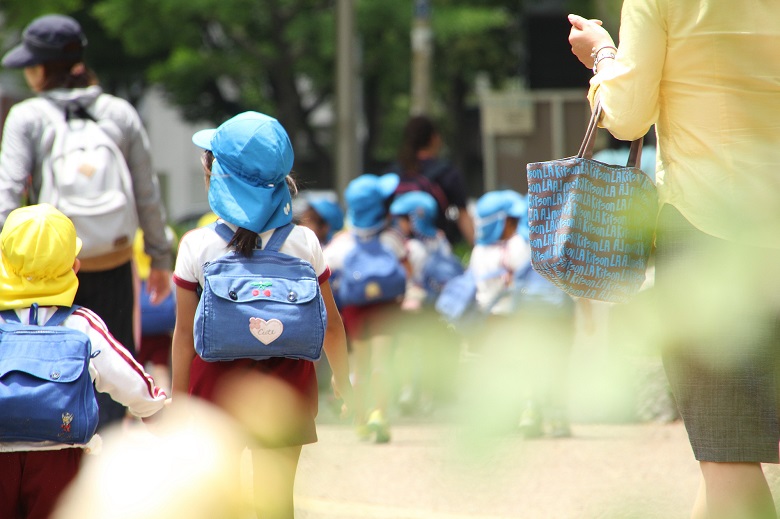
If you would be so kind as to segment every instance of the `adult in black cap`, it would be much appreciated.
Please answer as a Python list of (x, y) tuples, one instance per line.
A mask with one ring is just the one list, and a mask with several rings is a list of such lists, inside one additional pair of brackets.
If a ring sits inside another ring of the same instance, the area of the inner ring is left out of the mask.
[[(51, 200), (47, 193), (61, 189), (51, 187), (63, 179), (49, 177), (62, 170), (45, 166), (52, 153), (57, 128), (67, 117), (66, 113), (96, 120), (105, 133), (117, 146), (128, 167), (132, 192), (126, 205), (135, 205), (135, 214), (129, 219), (133, 228), (126, 240), (118, 236), (108, 248), (88, 250), (89, 233), (95, 234), (95, 219), (87, 215), (79, 225), (78, 218), (63, 207), (62, 211), (72, 218), (85, 245), (80, 255), (79, 287), (74, 303), (94, 310), (101, 316), (116, 339), (133, 352), (133, 309), (132, 238), (138, 225), (143, 229), (146, 251), (152, 258), (149, 286), (155, 300), (162, 300), (170, 291), (171, 246), (165, 232), (165, 213), (161, 203), (157, 178), (151, 164), (148, 137), (137, 112), (127, 101), (103, 92), (94, 73), (86, 67), (83, 57), (87, 39), (76, 19), (52, 13), (33, 20), (23, 31), (22, 41), (3, 56), (2, 67), (22, 70), (28, 85), (37, 95), (12, 106), (5, 121), (0, 149), (0, 227), (4, 224), (7, 215), (26, 201), (31, 204)], [(101, 401), (101, 427), (124, 416), (124, 407), (110, 400)], [(78, 173), (90, 177), (89, 171), (78, 169)], [(98, 225), (98, 232), (111, 230)]]

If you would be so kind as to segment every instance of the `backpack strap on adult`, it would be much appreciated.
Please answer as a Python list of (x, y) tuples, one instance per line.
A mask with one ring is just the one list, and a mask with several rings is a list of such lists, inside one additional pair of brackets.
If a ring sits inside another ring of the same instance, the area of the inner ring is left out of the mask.
[[(49, 318), (45, 324), (47, 326), (54, 326), (59, 325), (76, 310), (82, 307), (78, 305), (73, 305), (69, 307), (58, 307), (54, 314)], [(5, 322), (17, 323), (22, 324), (18, 316), (14, 310), (2, 310), (0, 313)], [(39, 306), (37, 303), (33, 303), (30, 308), (29, 320), (29, 324), (34, 325), (38, 325), (38, 310)]]
[(65, 107), (65, 120), (69, 121), (73, 119), (82, 119), (91, 120), (97, 123), (97, 119), (87, 111), (85, 107), (75, 102), (69, 102)]

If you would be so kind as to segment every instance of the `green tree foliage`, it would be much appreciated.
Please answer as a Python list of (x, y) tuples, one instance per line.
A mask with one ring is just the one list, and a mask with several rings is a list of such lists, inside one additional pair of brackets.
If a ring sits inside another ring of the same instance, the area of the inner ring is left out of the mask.
[[(332, 161), (331, 136), (312, 125), (312, 112), (334, 101), (336, 25), (334, 0), (4, 0), (0, 6), (6, 28), (18, 29), (40, 14), (55, 12), (70, 13), (82, 23), (90, 39), (88, 63), (97, 71), (105, 88), (135, 100), (150, 82), (162, 86), (170, 101), (188, 118), (218, 122), (246, 109), (260, 110), (280, 118), (296, 144), (297, 166), (319, 174), (318, 188), (328, 185)], [(441, 122), (455, 162), (464, 163), (468, 137), (473, 134), (474, 122), (468, 120), (470, 97), (476, 74), (488, 73), (495, 85), (517, 74), (524, 0), (431, 0), (434, 37), (434, 117)], [(363, 157), (368, 170), (393, 160), (410, 104), (410, 35), (413, 0), (355, 0), (361, 81), (360, 88), (367, 133)], [(572, 0), (576, 3), (604, 3), (616, 0)]]

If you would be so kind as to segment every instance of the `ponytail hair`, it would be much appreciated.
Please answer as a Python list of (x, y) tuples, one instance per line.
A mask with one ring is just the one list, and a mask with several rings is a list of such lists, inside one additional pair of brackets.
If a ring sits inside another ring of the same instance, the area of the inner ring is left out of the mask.
[(96, 74), (90, 69), (85, 64), (82, 57), (83, 51), (83, 46), (81, 42), (71, 42), (62, 49), (64, 55), (71, 56), (69, 59), (60, 59), (43, 62), (44, 78), (42, 89), (44, 91), (59, 88), (71, 89), (74, 88), (84, 88), (98, 84), (98, 80)]
[[(250, 257), (254, 249), (258, 248), (258, 243), (259, 237), (258, 233), (242, 227), (238, 227), (228, 244), (228, 246), (233, 248), (236, 252), (245, 257)], [(207, 186), (211, 175), (211, 169), (214, 159), (213, 153), (209, 150), (205, 150), (201, 156), (201, 160), (205, 173)], [(291, 173), (284, 177), (292, 198), (298, 194), (298, 189), (297, 184)]]
[(402, 175), (408, 172), (415, 172), (419, 173), (419, 163), (417, 155), (420, 150), (429, 146), (437, 132), (436, 128), (432, 120), (428, 116), (418, 115), (409, 119), (404, 128), (403, 133), (403, 138), (398, 157), (398, 161), (401, 167), (400, 175)]

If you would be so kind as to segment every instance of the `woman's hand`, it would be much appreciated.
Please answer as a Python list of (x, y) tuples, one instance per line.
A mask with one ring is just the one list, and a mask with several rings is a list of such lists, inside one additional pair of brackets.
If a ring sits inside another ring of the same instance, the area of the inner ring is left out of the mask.
[(608, 46), (615, 47), (614, 42), (609, 34), (602, 26), (602, 21), (597, 19), (589, 20), (577, 15), (570, 14), (568, 18), (572, 26), (569, 37), (569, 41), (574, 55), (588, 68), (593, 68), (594, 60), (592, 53), (603, 47)]

